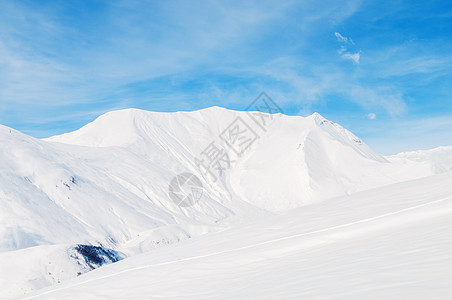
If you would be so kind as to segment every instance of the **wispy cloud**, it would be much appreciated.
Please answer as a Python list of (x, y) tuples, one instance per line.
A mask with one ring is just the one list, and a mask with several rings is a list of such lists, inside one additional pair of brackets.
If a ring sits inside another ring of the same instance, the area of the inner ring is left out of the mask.
[(344, 36), (337, 32), (334, 33), (338, 41), (341, 42), (349, 44), (354, 44), (353, 40), (352, 39), (348, 37), (344, 37)]
[[(362, 50), (360, 50), (356, 52), (350, 51), (346, 46), (342, 45), (341, 46), (337, 51), (341, 58), (352, 61), (356, 64), (360, 64), (361, 51)], [(337, 32), (333, 32), (337, 40), (338, 41), (342, 43), (348, 44), (348, 47), (350, 47), (354, 48), (355, 43), (354, 42), (351, 38), (347, 37), (344, 36)]]
[[(72, 4), (44, 5), (25, 5), (19, 2), (2, 2), (0, 10), (0, 93), (1, 101), (0, 122), (12, 124), (28, 122), (40, 114), (39, 122), (52, 122), (55, 114), (72, 118), (74, 110), (86, 113), (111, 110), (124, 102), (124, 97), (131, 97), (130, 83), (156, 79), (175, 74), (194, 73), (197, 68), (214, 68), (237, 59), (240, 49), (259, 27), (279, 17), (289, 7), (285, 5), (273, 6), (269, 3), (253, 3), (230, 5), (214, 1), (196, 8), (190, 3), (179, 1), (166, 4), (117, 1), (110, 5), (87, 1), (74, 8)], [(66, 11), (84, 11), (79, 17), (65, 16)], [(168, 88), (167, 93), (169, 99), (172, 91)], [(10, 111), (17, 111), (13, 118)]]
[[(384, 4), (375, 3), (371, 5), (358, 0), (334, 1), (327, 0), (322, 6), (310, 1), (210, 1), (201, 4), (194, 1), (150, 1), (120, 0), (107, 2), (86, 0), (80, 2), (66, 1), (41, 3), (14, 1), (0, 1), (0, 123), (43, 136), (76, 129), (103, 112), (117, 108), (134, 107), (152, 110), (168, 111), (196, 109), (214, 105), (241, 109), (263, 89), (277, 100), (288, 114), (306, 113), (316, 110), (332, 117), (351, 112), (373, 124), (382, 120), (394, 120), (412, 115), (416, 111), (434, 110), (443, 111), (452, 110), (450, 103), (451, 91), (447, 84), (452, 76), (450, 21), (446, 15), (423, 10), (427, 3), (414, 6), (406, 0), (393, 7), (378, 8)], [(369, 111), (379, 117), (369, 121)], [(402, 19), (404, 26), (396, 26)]]
[(342, 54), (347, 51), (347, 48), (343, 46), (341, 46), (340, 49), (337, 50), (338, 55), (339, 54)]
[[(345, 10), (332, 2), (328, 9), (318, 10), (313, 4), (290, 1), (283, 4), (271, 1), (252, 1), (245, 3), (237, 2), (226, 4), (219, 1), (212, 1), (201, 6), (185, 1), (158, 3), (134, 1), (117, 1), (110, 4), (87, 1), (74, 7), (71, 3), (54, 5), (25, 5), (19, 2), (3, 2), (0, 23), (0, 53), (2, 60), (0, 97), (4, 108), (1, 123), (12, 123), (7, 111), (22, 111), (15, 119), (19, 122), (20, 117), (30, 121), (39, 112), (43, 113), (41, 121), (47, 120), (51, 122), (55, 111), (70, 118), (74, 110), (86, 111), (89, 102), (93, 111), (113, 109), (131, 92), (141, 94), (140, 90), (130, 88), (134, 82), (150, 82), (171, 76), (191, 76), (202, 78), (205, 73), (219, 72), (219, 77), (241, 67), (265, 64), (269, 58), (250, 55), (256, 51), (274, 59), (273, 48), (261, 47), (267, 43), (259, 40), (266, 34), (273, 38), (279, 29), (279, 25), (291, 9), (304, 9), (306, 18), (290, 20), (297, 26), (310, 27), (321, 22), (324, 17), (334, 18), (338, 21), (352, 14), (357, 6), (349, 4)], [(71, 16), (76, 11), (84, 11), (78, 16)], [(243, 72), (239, 70), (234, 76), (240, 77)], [(170, 96), (173, 92), (170, 87), (166, 92)], [(262, 29), (275, 27), (275, 30)]]
[(356, 52), (358, 53), (345, 53), (341, 55), (342, 58), (348, 60), (352, 60), (355, 64), (359, 64), (360, 60), (361, 52)]
[[(414, 119), (401, 118), (397, 119), (396, 125), (389, 120), (385, 119), (381, 120), (372, 120), (371, 124), (366, 129), (362, 123), (360, 133), (367, 136), (366, 142), (378, 152), (386, 155), (390, 155), (406, 151), (425, 150), (435, 148), (441, 146), (451, 146), (452, 132), (448, 129), (452, 127), (452, 115), (436, 115), (438, 116), (421, 117)], [(422, 143), (419, 143), (420, 137), (422, 137)], [(386, 134), (380, 134), (381, 130)], [(374, 129), (376, 125), (378, 130)]]
[(424, 55), (417, 56), (415, 57), (409, 56), (406, 58), (401, 58), (391, 62), (391, 64), (388, 64), (385, 68), (381, 70), (381, 75), (387, 77), (398, 76), (402, 76), (414, 74), (418, 74), (438, 76), (446, 75), (452, 67), (452, 55), (450, 54), (440, 56)]

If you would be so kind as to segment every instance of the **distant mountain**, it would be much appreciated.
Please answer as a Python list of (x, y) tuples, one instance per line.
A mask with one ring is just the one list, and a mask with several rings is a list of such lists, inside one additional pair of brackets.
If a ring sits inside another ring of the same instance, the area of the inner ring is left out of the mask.
[(396, 160), (400, 159), (402, 160), (420, 162), (424, 162), (428, 163), (431, 167), (431, 172), (437, 174), (452, 171), (452, 146), (444, 146), (429, 150), (421, 150), (409, 152), (403, 152), (393, 156), (387, 158), (391, 160)]

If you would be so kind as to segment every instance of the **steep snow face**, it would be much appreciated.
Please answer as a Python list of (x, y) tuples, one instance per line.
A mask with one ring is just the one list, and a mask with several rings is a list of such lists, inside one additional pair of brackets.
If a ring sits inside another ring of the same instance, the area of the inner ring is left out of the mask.
[(207, 189), (196, 210), (184, 210), (168, 199), (168, 183), (171, 179), (171, 166), (154, 164), (122, 148), (90, 148), (49, 143), (32, 138), (5, 127), (0, 127), (0, 134), (2, 171), (0, 177), (1, 216), (0, 221), (0, 251), (13, 250), (45, 244), (72, 243), (93, 243), (113, 247), (133, 238), (139, 233), (150, 229), (172, 224), (195, 224), (212, 226), (221, 220), (234, 215), (232, 210), (221, 204), (221, 194)]
[(380, 155), (375, 152), (369, 147), (359, 138), (349, 131), (344, 128), (340, 125), (331, 121), (327, 120), (317, 113), (315, 113), (310, 117), (313, 118), (316, 125), (322, 128), (326, 132), (334, 139), (344, 145), (348, 146), (354, 150), (359, 153), (365, 158), (381, 162), (387, 162), (387, 160)]

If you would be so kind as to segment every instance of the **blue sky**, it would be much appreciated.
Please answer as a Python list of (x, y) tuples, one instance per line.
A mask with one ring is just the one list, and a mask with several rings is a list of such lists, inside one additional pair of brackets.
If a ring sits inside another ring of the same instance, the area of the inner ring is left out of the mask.
[(452, 143), (452, 1), (160, 1), (62, 1), (26, 1), (0, 0), (0, 123), (39, 138), (75, 130), (107, 111), (131, 107), (157, 111), (193, 110), (216, 105), (241, 111), (263, 90), (282, 107), (286, 114), (306, 116), (316, 111), (352, 131), (380, 153), (390, 154), (402, 151), (431, 148)]

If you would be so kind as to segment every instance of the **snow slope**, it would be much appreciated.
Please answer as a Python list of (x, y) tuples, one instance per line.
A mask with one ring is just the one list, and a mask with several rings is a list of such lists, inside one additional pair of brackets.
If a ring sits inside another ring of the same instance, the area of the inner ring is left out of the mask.
[(5, 128), (1, 128), (1, 140), (2, 146), (1, 159), (3, 166), (0, 179), (0, 195), (2, 200), (0, 246), (1, 250), (14, 250), (38, 245), (74, 242), (96, 242), (112, 247), (128, 240), (139, 232), (171, 224), (182, 224), (186, 222), (200, 225), (213, 223), (232, 214), (231, 210), (208, 197), (199, 204), (200, 209), (186, 212), (172, 202), (162, 198), (167, 192), (167, 183), (171, 178), (163, 166), (154, 166), (126, 150), (118, 148), (108, 149), (72, 147), (40, 141)]
[(268, 217), (247, 225), (200, 237), (133, 257), (91, 272), (74, 280), (37, 292), (23, 299), (242, 299), (449, 299), (452, 292), (452, 184), (452, 172), (378, 188), (304, 207), (272, 217)]
[[(0, 125), (0, 264), (11, 266), (8, 262), (34, 256), (33, 260), (28, 259), (29, 269), (19, 267), (11, 277), (9, 268), (0, 272), (0, 297), (10, 297), (60, 281), (75, 277), (86, 269), (79, 266), (73, 267), (74, 262), (67, 253), (74, 244), (92, 244), (116, 250), (129, 256), (257, 219), (335, 197), (437, 173), (431, 161), (385, 158), (377, 154), (349, 131), (317, 114), (305, 118), (280, 115), (265, 115), (266, 124), (262, 127), (250, 118), (250, 114), (215, 107), (194, 112), (158, 113), (132, 109), (110, 112), (77, 131), (43, 140), (36, 139)], [(192, 207), (180, 207), (169, 198), (168, 187), (174, 176), (184, 172), (194, 173), (201, 181), (203, 188), (202, 197)], [(196, 159), (212, 143), (230, 156), (231, 166), (214, 176), (197, 166)], [(226, 138), (235, 122), (240, 122), (254, 134), (254, 141), (240, 156), (231, 149)], [(59, 266), (48, 273), (49, 262)]]
[(444, 146), (429, 150), (422, 150), (410, 152), (403, 152), (393, 156), (388, 157), (389, 160), (394, 161), (398, 161), (402, 160), (409, 161), (422, 162), (426, 162), (431, 165), (431, 171), (436, 174), (452, 171), (452, 146)]

